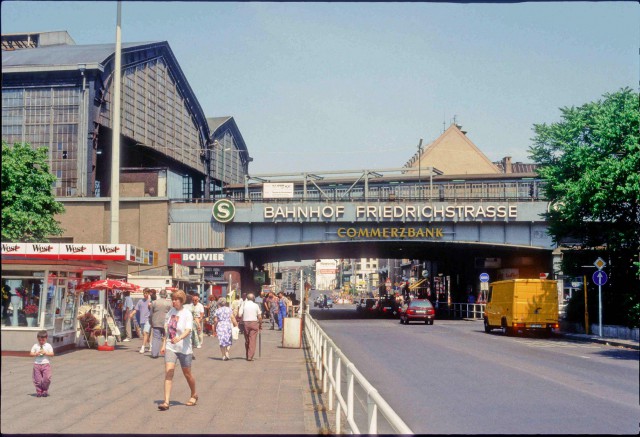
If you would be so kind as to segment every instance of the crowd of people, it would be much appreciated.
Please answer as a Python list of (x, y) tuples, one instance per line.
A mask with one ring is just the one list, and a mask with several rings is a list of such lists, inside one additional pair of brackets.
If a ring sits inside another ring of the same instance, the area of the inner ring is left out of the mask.
[[(263, 293), (257, 297), (252, 293), (238, 295), (230, 302), (225, 298), (211, 295), (208, 303), (203, 305), (197, 292), (186, 293), (182, 290), (173, 291), (169, 297), (166, 290), (157, 291), (146, 287), (143, 291), (143, 298), (134, 305), (128, 292), (124, 293), (123, 300), (125, 341), (131, 341), (133, 327), (141, 327), (142, 346), (139, 351), (142, 355), (148, 350), (153, 358), (164, 356), (165, 371), (164, 388), (164, 401), (157, 407), (163, 411), (170, 409), (170, 400), (176, 364), (179, 363), (190, 390), (190, 398), (184, 405), (195, 406), (198, 401), (195, 377), (191, 371), (192, 363), (196, 358), (193, 350), (202, 348), (204, 335), (215, 336), (218, 341), (222, 361), (230, 361), (230, 350), (234, 340), (238, 340), (241, 333), (244, 337), (246, 361), (254, 361), (258, 334), (262, 327), (263, 320), (269, 320), (272, 330), (282, 330), (285, 318), (292, 312), (293, 300), (282, 292), (276, 294), (272, 292)], [(51, 378), (51, 369), (49, 357), (53, 357), (53, 349), (47, 341), (46, 330), (38, 333), (38, 341), (31, 350), (31, 356), (35, 357), (33, 380), (38, 397), (47, 397)]]

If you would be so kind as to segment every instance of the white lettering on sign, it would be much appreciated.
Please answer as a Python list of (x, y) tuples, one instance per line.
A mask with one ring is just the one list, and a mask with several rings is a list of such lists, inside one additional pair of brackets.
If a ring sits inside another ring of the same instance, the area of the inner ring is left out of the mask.
[(224, 253), (182, 253), (182, 261), (224, 261)]
[(286, 207), (279, 206), (264, 206), (264, 218), (271, 219), (275, 219), (280, 218), (284, 219), (291, 218), (295, 219), (308, 218), (339, 218), (344, 216), (345, 206), (284, 206)]
[[(355, 220), (401, 220), (410, 219), (414, 220), (437, 219), (515, 219), (518, 215), (517, 205), (490, 205), (359, 205), (355, 205)], [(264, 206), (263, 217), (267, 219), (293, 219), (297, 220), (308, 219), (335, 219), (344, 218), (346, 206), (340, 205), (310, 206)]]

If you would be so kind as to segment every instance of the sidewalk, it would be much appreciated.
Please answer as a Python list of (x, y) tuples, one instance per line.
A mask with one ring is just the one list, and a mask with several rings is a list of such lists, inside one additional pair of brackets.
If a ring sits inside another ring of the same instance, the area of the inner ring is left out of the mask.
[(163, 401), (164, 358), (152, 359), (148, 353), (139, 354), (141, 339), (118, 344), (115, 351), (104, 352), (93, 349), (79, 349), (56, 356), (52, 359), (53, 376), (49, 398), (36, 398), (31, 378), (33, 358), (2, 356), (1, 433), (129, 434), (317, 434), (327, 432), (334, 420), (325, 410), (326, 401), (316, 391), (318, 387), (306, 344), (300, 349), (281, 348), (281, 332), (266, 329), (261, 332), (261, 355), (251, 362), (245, 361), (243, 336), (232, 345), (230, 361), (221, 361), (217, 338), (205, 336), (204, 347), (195, 350), (193, 368), (200, 402), (194, 407), (185, 406), (190, 393), (182, 372), (177, 367), (174, 379), (170, 409), (162, 413), (156, 406)]
[(633, 340), (620, 339), (601, 337), (591, 334), (581, 334), (561, 332), (554, 335), (562, 338), (580, 341), (597, 343), (604, 344), (612, 346), (623, 347), (638, 350), (640, 350), (640, 342)]

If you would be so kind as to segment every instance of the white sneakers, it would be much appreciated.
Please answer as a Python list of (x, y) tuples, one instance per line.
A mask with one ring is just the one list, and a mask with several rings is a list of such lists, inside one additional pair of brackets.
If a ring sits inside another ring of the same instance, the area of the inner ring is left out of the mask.
[(128, 338), (126, 338), (122, 341), (125, 342), (129, 342), (132, 341)]
[(140, 348), (139, 352), (142, 354), (146, 353), (145, 352), (145, 347), (144, 345)]
[(202, 345), (198, 345), (199, 346), (195, 347), (199, 349), (202, 348)]

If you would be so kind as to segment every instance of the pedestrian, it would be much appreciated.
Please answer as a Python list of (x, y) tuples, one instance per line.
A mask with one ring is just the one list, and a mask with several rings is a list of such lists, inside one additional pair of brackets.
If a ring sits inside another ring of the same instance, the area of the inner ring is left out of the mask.
[(48, 397), (48, 391), (51, 381), (52, 372), (50, 364), (49, 357), (54, 357), (54, 351), (51, 345), (47, 341), (48, 335), (46, 330), (42, 330), (37, 333), (37, 338), (38, 342), (33, 345), (29, 355), (35, 358), (32, 376), (36, 391), (36, 397)]
[(242, 314), (242, 308), (244, 305), (247, 299), (247, 294), (245, 293), (241, 293), (241, 297), (239, 301), (238, 308), (238, 310), (236, 318), (238, 323), (239, 331), (240, 333), (244, 334), (244, 326)]
[(240, 309), (240, 316), (242, 317), (244, 324), (245, 348), (247, 361), (253, 361), (255, 352), (256, 340), (259, 330), (261, 330), (262, 316), (259, 306), (255, 302), (255, 298), (253, 293), (248, 293), (246, 302)]
[(196, 292), (192, 292), (192, 309), (194, 321), (194, 325), (193, 334), (195, 340), (193, 344), (198, 348), (202, 348), (203, 338), (203, 330), (204, 310), (204, 306), (199, 301), (200, 295)]
[(279, 292), (278, 295), (278, 322), (279, 330), (283, 329), (284, 318), (286, 318), (287, 314), (287, 306), (283, 292)]
[[(213, 327), (214, 323), (215, 313), (218, 307), (218, 299), (215, 299), (215, 295), (211, 295), (208, 303), (205, 307), (207, 310), (207, 323), (205, 323), (205, 330), (210, 337), (213, 333), (214, 329)], [(226, 305), (226, 298), (225, 303)]]
[(134, 305), (129, 291), (125, 291), (123, 294), (123, 320), (125, 327), (125, 332), (126, 338), (122, 341), (127, 342), (131, 341), (132, 335), (132, 318), (131, 314), (134, 308)]
[(239, 309), (242, 303), (242, 301), (239, 295), (237, 294), (236, 294), (234, 299), (231, 304), (231, 307), (234, 317), (238, 318), (239, 316)]
[(140, 323), (143, 327), (143, 342), (139, 352), (144, 355), (145, 347), (148, 347), (151, 351), (151, 347), (149, 339), (151, 327), (149, 319), (151, 311), (151, 291), (148, 287), (143, 290), (143, 299), (137, 302), (134, 309), (131, 314), (131, 318), (135, 317), (137, 312), (139, 315)]
[(157, 358), (159, 355), (165, 333), (164, 325), (167, 314), (172, 307), (171, 300), (167, 298), (167, 293), (164, 289), (159, 292), (160, 299), (152, 302), (151, 307), (151, 315), (150, 317), (152, 330), (151, 353), (151, 358)]
[(232, 342), (232, 327), (236, 327), (238, 324), (236, 318), (235, 318), (231, 309), (227, 304), (225, 298), (221, 297), (218, 301), (218, 306), (215, 311), (213, 327), (214, 325), (215, 334), (218, 338), (220, 350), (222, 355), (222, 360), (225, 361), (229, 360), (229, 353)]
[(279, 310), (278, 304), (278, 300), (274, 292), (270, 292), (267, 300), (268, 304), (269, 318), (271, 325), (271, 330), (274, 330), (277, 323)]
[(185, 308), (186, 295), (184, 291), (178, 290), (172, 294), (172, 308), (168, 313), (165, 322), (165, 330), (166, 334), (160, 352), (165, 354), (165, 371), (164, 394), (164, 402), (157, 407), (161, 410), (164, 411), (169, 409), (172, 384), (176, 362), (179, 361), (182, 369), (183, 374), (189, 386), (191, 396), (185, 406), (196, 406), (198, 399), (198, 395), (196, 391), (196, 382), (191, 370), (193, 352), (191, 342), (191, 332), (193, 328), (193, 317), (191, 311)]
[[(198, 345), (198, 339), (196, 335), (195, 316), (193, 301), (193, 296), (191, 292), (186, 293), (186, 300), (184, 306), (184, 308), (191, 312), (194, 323), (191, 329), (191, 343), (194, 347)], [(192, 358), (195, 359), (195, 353)]]

